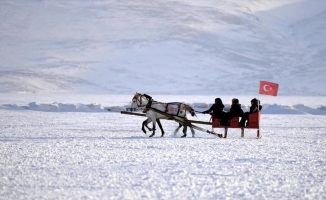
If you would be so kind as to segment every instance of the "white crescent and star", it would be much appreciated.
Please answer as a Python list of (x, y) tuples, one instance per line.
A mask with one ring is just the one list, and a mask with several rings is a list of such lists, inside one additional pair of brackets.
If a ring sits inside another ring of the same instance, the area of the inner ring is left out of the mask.
[(263, 90), (267, 92), (273, 89), (272, 88), (270, 85), (269, 85), (264, 85), (263, 89), (265, 89)]

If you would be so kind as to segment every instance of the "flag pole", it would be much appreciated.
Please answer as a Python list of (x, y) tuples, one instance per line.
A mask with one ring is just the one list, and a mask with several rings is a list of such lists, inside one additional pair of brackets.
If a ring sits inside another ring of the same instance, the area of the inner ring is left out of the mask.
[(261, 79), (259, 82), (259, 86), (258, 89), (259, 87), (258, 94), (258, 109), (257, 107), (259, 113), (260, 98), (260, 83)]

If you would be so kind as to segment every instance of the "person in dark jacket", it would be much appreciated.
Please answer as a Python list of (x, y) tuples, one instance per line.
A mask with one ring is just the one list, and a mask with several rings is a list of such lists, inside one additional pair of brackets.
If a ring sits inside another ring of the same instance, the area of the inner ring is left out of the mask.
[(225, 117), (225, 112), (223, 111), (224, 107), (224, 105), (221, 99), (216, 97), (215, 102), (211, 107), (211, 108), (201, 113), (206, 114), (212, 112), (211, 114), (214, 118), (218, 118), (221, 119)]
[[(245, 112), (242, 117), (239, 123), (239, 126), (245, 126), (245, 122), (249, 119), (249, 114), (253, 113), (258, 112), (259, 109), (259, 112), (262, 108), (261, 104), (260, 106), (260, 101), (257, 99), (255, 98), (251, 100), (251, 108), (250, 106), (249, 112)], [(247, 125), (248, 127), (248, 123), (247, 121)]]
[(230, 110), (231, 111), (227, 112), (227, 119), (229, 120), (235, 117), (241, 117), (243, 115), (243, 111), (241, 107), (241, 104), (239, 104), (239, 100), (235, 98), (233, 98), (232, 101), (231, 108), (230, 106)]

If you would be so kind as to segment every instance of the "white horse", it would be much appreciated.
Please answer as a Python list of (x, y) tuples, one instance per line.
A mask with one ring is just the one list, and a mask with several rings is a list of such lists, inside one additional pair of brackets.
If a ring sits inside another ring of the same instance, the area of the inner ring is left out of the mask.
[(167, 103), (163, 103), (155, 101), (149, 96), (145, 94), (136, 93), (132, 99), (131, 108), (132, 109), (142, 108), (146, 114), (147, 118), (142, 124), (142, 131), (146, 134), (145, 126), (151, 130), (147, 125), (148, 123), (153, 122), (153, 129), (152, 127), (153, 133), (149, 137), (155, 136), (156, 124), (157, 121), (162, 133), (162, 137), (164, 136), (164, 132), (159, 119), (172, 119), (179, 123), (179, 126), (174, 133), (176, 133), (184, 125), (183, 133), (185, 134), (181, 137), (186, 137), (187, 126), (191, 127), (192, 135), (194, 137), (195, 132), (192, 127), (191, 123), (187, 120), (186, 115), (186, 111), (190, 112), (192, 116), (195, 116), (195, 112), (190, 106), (183, 103), (177, 102)]

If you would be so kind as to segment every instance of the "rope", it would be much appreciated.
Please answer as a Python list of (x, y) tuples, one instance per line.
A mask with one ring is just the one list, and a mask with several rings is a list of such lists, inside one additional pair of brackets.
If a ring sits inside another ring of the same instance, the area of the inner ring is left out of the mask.
[(198, 113), (202, 113), (204, 112), (193, 110), (193, 111)]

